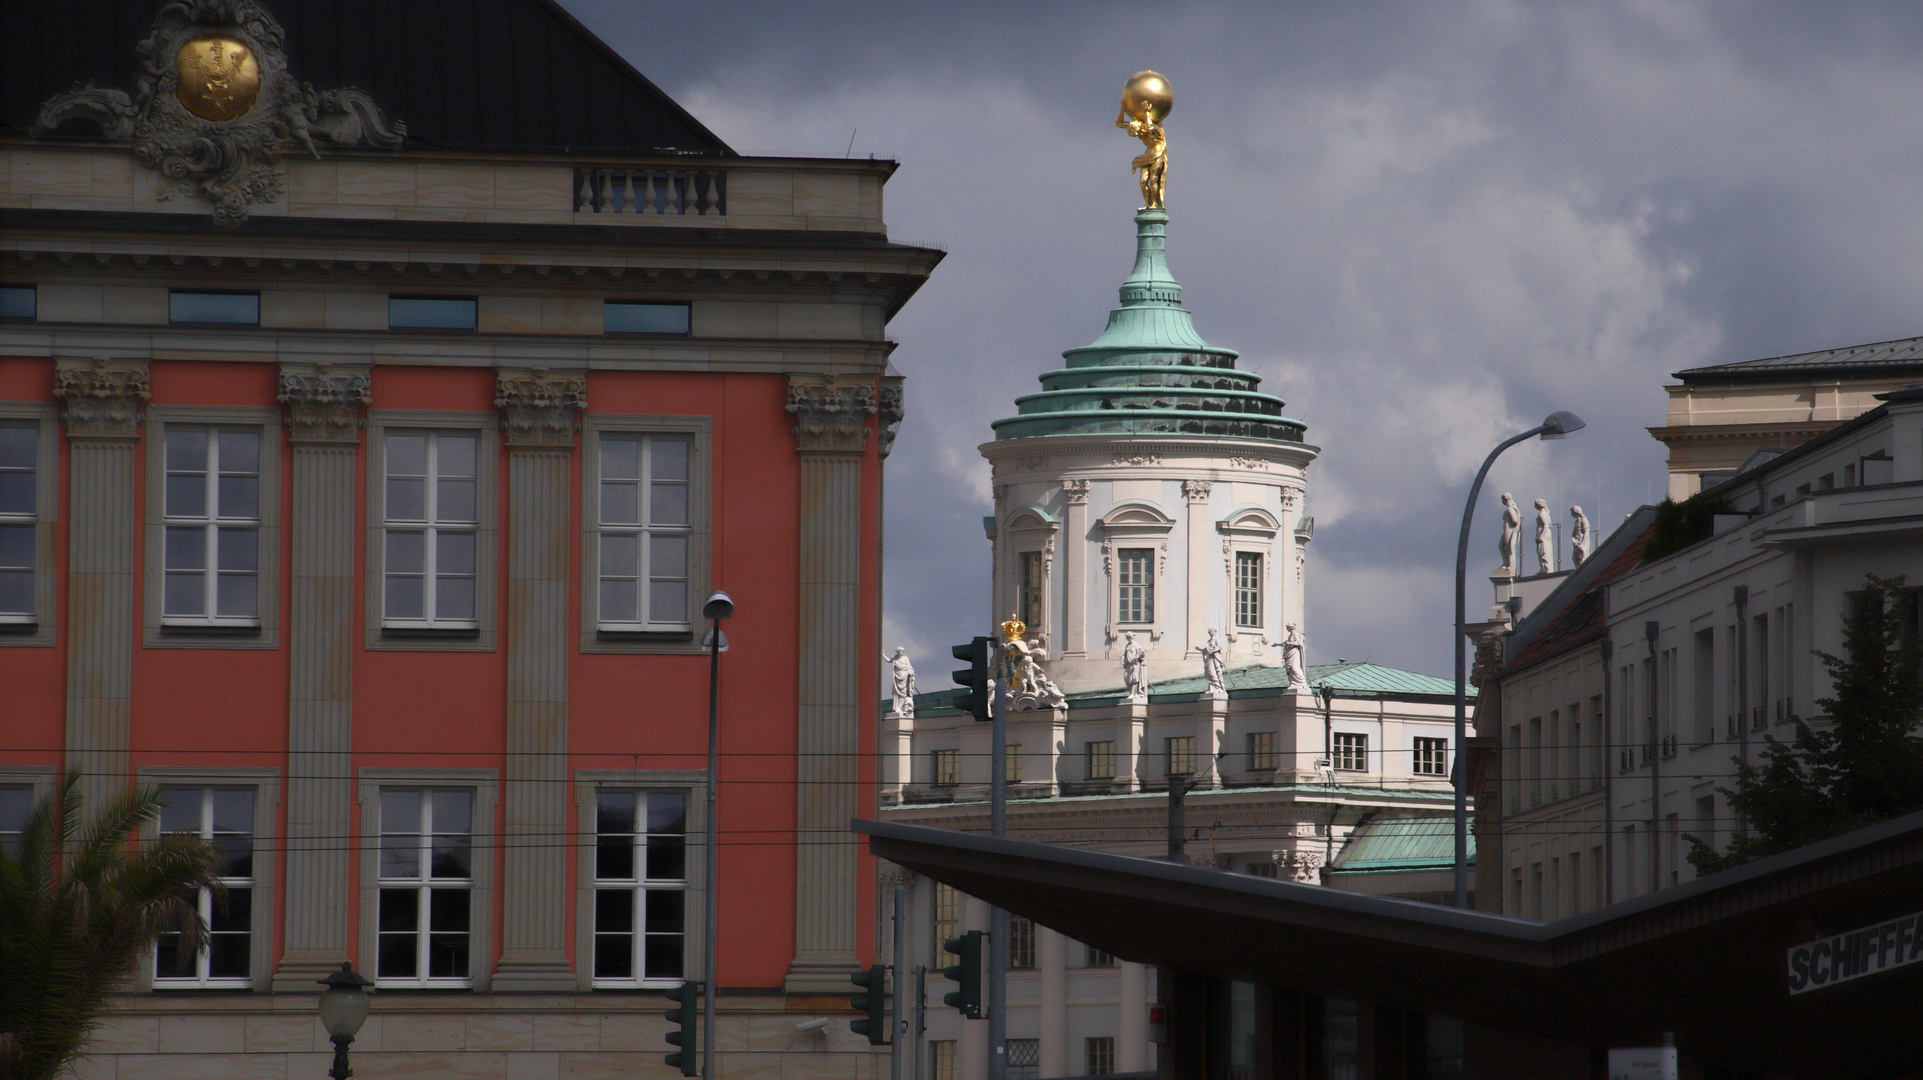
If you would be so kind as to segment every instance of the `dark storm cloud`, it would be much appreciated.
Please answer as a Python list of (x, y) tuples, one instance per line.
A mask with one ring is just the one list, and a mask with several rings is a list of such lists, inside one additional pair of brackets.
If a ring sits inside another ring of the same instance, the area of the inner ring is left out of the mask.
[(1644, 430), (1663, 421), (1667, 374), (1684, 367), (1923, 333), (1923, 218), (1914, 207), (1923, 158), (1923, 7), (1877, 4), (1664, 3), (1160, 4), (645, 4), (569, 0), (569, 8), (744, 153), (838, 156), (877, 154), (904, 163), (887, 190), (891, 235), (945, 245), (951, 256), (890, 328), (910, 389), (910, 415), (888, 468), (888, 632), (931, 670), (989, 618), (980, 516), (988, 510), (986, 469), (974, 447), (1061, 352), (1095, 337), (1130, 261), (1131, 142), (1109, 126), (1122, 79), (1143, 66), (1167, 73), (1178, 93), (1170, 128), (1171, 261), (1206, 338), (1240, 351), (1324, 451), (1311, 471), (1310, 651), (1445, 673), (1449, 664), (1449, 570), (1462, 490), (1488, 446), (1557, 408), (1575, 408), (1592, 426), (1573, 440), (1518, 447), (1496, 469), (1471, 552), (1472, 575), (1494, 564), (1494, 494), (1581, 504), (1605, 532), (1640, 502), (1663, 494), (1662, 450)]

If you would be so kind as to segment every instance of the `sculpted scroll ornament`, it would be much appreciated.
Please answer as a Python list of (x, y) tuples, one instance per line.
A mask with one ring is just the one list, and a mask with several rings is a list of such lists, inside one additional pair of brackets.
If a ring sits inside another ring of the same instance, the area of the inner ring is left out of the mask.
[(293, 442), (358, 442), (360, 430), (365, 426), (365, 409), (371, 402), (371, 375), (365, 371), (337, 371), (322, 363), (311, 372), (283, 370), (280, 374), (277, 401), (284, 407), (289, 439)]
[(526, 371), (503, 371), (498, 374), (496, 406), (502, 411), (502, 428), (508, 446), (572, 447), (581, 414), (585, 409), (585, 376), (581, 374), (553, 375), (545, 367)]
[(215, 221), (231, 225), (244, 221), (252, 204), (272, 203), (283, 194), (285, 179), (277, 164), (285, 154), (302, 149), (319, 158), (317, 139), (337, 145), (401, 146), (407, 133), (405, 123), (388, 124), (369, 95), (355, 89), (318, 90), (296, 81), (287, 66), (282, 28), (257, 0), (172, 0), (160, 7), (148, 38), (135, 48), (140, 60), (133, 93), (88, 84), (47, 100), (29, 134), (50, 135), (77, 121), (93, 124), (108, 139), (131, 139), (136, 158), (164, 176), (159, 198), (195, 193), (213, 202)]
[(905, 406), (904, 377), (891, 375), (883, 377), (880, 382), (879, 423), (879, 454), (885, 458), (891, 452), (900, 424), (905, 417)]
[(148, 369), (144, 361), (115, 361), (104, 357), (90, 360), (57, 360), (56, 365), (54, 395), (65, 403), (64, 416), (69, 438), (134, 438), (142, 420), (141, 403), (150, 398)]
[(865, 447), (868, 435), (866, 418), (878, 412), (876, 388), (873, 384), (830, 376), (821, 381), (791, 379), (786, 410), (797, 417), (793, 433), (800, 451), (861, 452)]

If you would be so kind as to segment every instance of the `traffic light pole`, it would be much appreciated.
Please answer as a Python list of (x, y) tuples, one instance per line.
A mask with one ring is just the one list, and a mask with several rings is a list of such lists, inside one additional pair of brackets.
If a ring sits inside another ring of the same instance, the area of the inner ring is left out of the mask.
[[(990, 929), (989, 1015), (991, 1052), (988, 1080), (1005, 1080), (1007, 1074), (1006, 1001), (1006, 977), (1009, 960), (1009, 914), (1001, 907), (992, 907)], [(1007, 737), (1007, 686), (1009, 682), (1005, 650), (998, 644), (996, 650), (997, 677), (992, 712), (991, 791), (991, 834), (996, 837), (1006, 837)]]
[(912, 1036), (909, 1030), (907, 962), (906, 945), (906, 887), (898, 885), (893, 889), (893, 953), (892, 983), (894, 1020), (891, 1053), (891, 1080), (905, 1080), (904, 1074), (908, 1047)]

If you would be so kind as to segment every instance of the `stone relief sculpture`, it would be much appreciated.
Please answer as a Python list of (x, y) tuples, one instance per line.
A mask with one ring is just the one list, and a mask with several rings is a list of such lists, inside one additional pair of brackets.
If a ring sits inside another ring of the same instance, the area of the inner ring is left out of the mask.
[(1288, 678), (1287, 691), (1294, 693), (1310, 693), (1310, 688), (1306, 679), (1304, 660), (1305, 640), (1296, 623), (1288, 623), (1285, 628), (1285, 633), (1282, 643), (1282, 653)]
[(1209, 700), (1226, 700), (1228, 696), (1225, 683), (1225, 647), (1221, 644), (1218, 631), (1212, 628), (1208, 630), (1207, 643), (1197, 650), (1203, 661), (1203, 673), (1208, 685), (1204, 697)]
[(1148, 699), (1148, 685), (1146, 675), (1146, 653), (1144, 648), (1136, 642), (1134, 632), (1128, 631), (1124, 633), (1124, 645), (1121, 658), (1126, 693), (1124, 701), (1129, 704), (1145, 704)]
[(1535, 546), (1539, 565), (1539, 573), (1546, 574), (1552, 572), (1553, 566), (1552, 559), (1551, 516), (1544, 499), (1539, 498), (1534, 501), (1536, 516)]
[(134, 93), (87, 84), (48, 100), (29, 133), (43, 137), (76, 120), (95, 125), (107, 139), (132, 139), (135, 157), (164, 176), (158, 197), (164, 199), (191, 191), (213, 202), (215, 221), (231, 225), (245, 220), (252, 205), (275, 202), (284, 192), (285, 176), (276, 164), (290, 151), (320, 156), (317, 140), (339, 146), (368, 145), (392, 149), (405, 143), (406, 124), (387, 121), (367, 93), (349, 88), (320, 91), (297, 81), (288, 69), (282, 28), (258, 0), (174, 0), (160, 7), (148, 38), (135, 49), (140, 58)]
[(1002, 647), (1004, 659), (1002, 669), (1008, 679), (1008, 707), (1010, 711), (1028, 711), (1066, 707), (1066, 697), (1040, 666), (1048, 657), (1047, 649), (1037, 640), (1026, 639), (1022, 634), (1026, 627), (1011, 615), (1010, 620), (1002, 624), (1004, 635)]
[(1570, 512), (1573, 522), (1571, 528), (1572, 566), (1581, 566), (1591, 553), (1590, 525), (1580, 506), (1572, 506)]
[(1511, 493), (1504, 492), (1501, 496), (1501, 502), (1503, 509), (1503, 521), (1499, 544), (1500, 559), (1499, 570), (1513, 576), (1517, 571), (1516, 557), (1521, 524), (1521, 513)]
[(914, 718), (916, 685), (914, 668), (903, 647), (898, 647), (891, 659), (884, 651), (883, 659), (892, 669), (894, 715), (909, 719)]

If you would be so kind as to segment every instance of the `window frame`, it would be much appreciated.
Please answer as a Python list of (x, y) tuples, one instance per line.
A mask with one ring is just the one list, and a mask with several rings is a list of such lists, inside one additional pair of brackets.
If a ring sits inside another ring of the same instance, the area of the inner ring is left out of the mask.
[(1264, 729), (1246, 732), (1247, 752), (1247, 769), (1251, 772), (1273, 772), (1279, 768), (1279, 731)]
[(1114, 1074), (1116, 1065), (1116, 1036), (1084, 1036), (1085, 1074), (1091, 1076)]
[(54, 793), (58, 775), (57, 771), (53, 766), (9, 765), (0, 764), (0, 787), (13, 788), (25, 788), (30, 795), (29, 811)]
[[(1345, 772), (1369, 773), (1369, 733), (1343, 732), (1332, 732), (1331, 764), (1334, 771)], [(1345, 740), (1360, 740), (1351, 743), (1345, 749)], [(1346, 764), (1360, 759), (1360, 765)]]
[(56, 627), (59, 559), (58, 531), (61, 471), (57, 407), (37, 402), (0, 401), (0, 423), (37, 424), (35, 469), (34, 552), (34, 609), (30, 620), (14, 617), (0, 622), (0, 647), (52, 647), (60, 639)]
[[(684, 980), (695, 981), (705, 979), (705, 957), (701, 955), (701, 922), (705, 908), (706, 854), (705, 846), (707, 773), (705, 769), (649, 770), (582, 769), (574, 771), (575, 805), (577, 827), (576, 922), (574, 965), (580, 991), (659, 990)], [(683, 974), (680, 980), (651, 980), (639, 976), (634, 980), (598, 982), (593, 974), (594, 912), (597, 884), (593, 854), (598, 833), (595, 808), (601, 790), (631, 791), (678, 790), (686, 795), (685, 885)]]
[[(1279, 641), (1281, 637), (1277, 616), (1282, 609), (1282, 590), (1275, 577), (1276, 539), (1282, 532), (1282, 519), (1276, 511), (1265, 506), (1244, 504), (1233, 508), (1215, 527), (1221, 538), (1224, 563), (1224, 594), (1227, 600), (1225, 636), (1232, 645), (1241, 634), (1267, 643)], [(1259, 602), (1256, 623), (1241, 623), (1239, 609), (1239, 561), (1243, 555), (1253, 555), (1259, 564), (1259, 580), (1254, 590)], [(1289, 489), (1277, 487), (1275, 492), (1286, 493)]]
[[(498, 582), (502, 569), (498, 561), (500, 478), (499, 414), (492, 412), (417, 410), (369, 410), (366, 459), (364, 643), (369, 651), (464, 651), (491, 652), (496, 648)], [(475, 618), (473, 627), (387, 626), (385, 618), (386, 451), (389, 435), (398, 432), (479, 432), (475, 478), (477, 491)]]
[[(1006, 565), (1002, 580), (1005, 601), (997, 605), (997, 609), (1012, 612), (1028, 626), (1028, 636), (1048, 640), (1055, 613), (1053, 601), (1053, 568), (1056, 539), (1062, 524), (1043, 507), (1031, 504), (1019, 507), (1004, 517)], [(1033, 620), (1024, 609), (1025, 563), (1030, 556), (1035, 557), (1038, 570)]]
[[(1091, 740), (1084, 744), (1084, 767), (1087, 779), (1093, 781), (1112, 780), (1116, 779), (1115, 739), (1107, 740)], [(1098, 760), (1106, 762), (1108, 772), (1099, 774), (1095, 771)], [(1097, 750), (1098, 746), (1106, 749)]]
[[(1105, 636), (1109, 658), (1117, 657), (1124, 632), (1133, 631), (1147, 637), (1139, 643), (1151, 653), (1159, 646), (1168, 617), (1166, 580), (1170, 535), (1177, 523), (1156, 505), (1141, 500), (1126, 500), (1114, 506), (1099, 522), (1107, 598)], [(1150, 549), (1150, 585), (1155, 606), (1151, 619), (1143, 622), (1124, 622), (1121, 617), (1121, 551), (1139, 548)]]
[[(361, 832), (359, 956), (371, 958), (369, 973), (380, 989), (437, 990), (453, 992), (479, 992), (487, 990), (498, 957), (494, 946), (493, 895), (497, 884), (495, 866), (495, 810), (499, 787), (498, 769), (432, 769), (364, 767), (358, 770)], [(381, 822), (381, 794), (384, 789), (435, 789), (465, 789), (473, 793), (472, 867), (470, 881), (470, 971), (463, 985), (451, 980), (392, 983), (380, 988), (378, 973)]]
[[(934, 748), (929, 751), (930, 771), (930, 785), (934, 787), (954, 787), (960, 784), (960, 750), (956, 748)], [(945, 773), (953, 779), (942, 779)], [(948, 764), (949, 768), (944, 768), (944, 763)]]
[[(1196, 739), (1193, 735), (1164, 736), (1164, 753), (1165, 773), (1192, 776), (1196, 774), (1198, 761)], [(1180, 770), (1175, 767), (1178, 762), (1178, 748), (1181, 752), (1181, 759), (1190, 767)]]
[[(712, 417), (703, 415), (589, 414), (583, 418), (581, 465), (581, 532), (579, 649), (584, 653), (702, 654), (699, 630), (699, 602), (711, 590), (712, 545)], [(686, 629), (639, 630), (604, 627), (599, 616), (601, 438), (607, 435), (687, 437), (692, 443), (689, 474), (688, 581), (690, 623)]]
[(1010, 935), (1009, 970), (1037, 970), (1039, 966), (1039, 937), (1037, 925), (1031, 920), (1011, 914), (1009, 918)]
[[(1412, 740), (1411, 774), (1418, 776), (1448, 776), (1449, 752), (1449, 740), (1443, 737), (1415, 736)], [(1425, 754), (1435, 754), (1436, 767), (1432, 769), (1424, 769)]]
[[(280, 910), (276, 886), (278, 871), (275, 857), (283, 842), (276, 831), (282, 774), (278, 768), (245, 766), (141, 766), (135, 771), (139, 784), (166, 787), (254, 787), (254, 863), (250, 939), (249, 986), (228, 984), (203, 988), (184, 983), (165, 984), (154, 978), (156, 944), (151, 943), (144, 949), (132, 982), (137, 992), (244, 993), (271, 993)], [(142, 827), (141, 839), (151, 841), (161, 836), (158, 818)]]
[[(157, 406), (148, 407), (145, 572), (143, 586), (143, 646), (156, 648), (276, 649), (279, 643), (281, 518), (281, 417), (278, 409), (250, 407)], [(220, 429), (258, 429), (260, 437), (256, 618), (250, 621), (209, 616), (166, 616), (165, 611), (166, 440), (169, 427)]]

